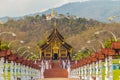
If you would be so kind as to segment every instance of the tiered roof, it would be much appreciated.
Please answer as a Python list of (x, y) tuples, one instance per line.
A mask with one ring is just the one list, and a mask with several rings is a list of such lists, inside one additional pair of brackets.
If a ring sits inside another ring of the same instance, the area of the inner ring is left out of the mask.
[(47, 48), (49, 45), (50, 47), (49, 43), (50, 43), (55, 39), (57, 38), (62, 44), (62, 47), (63, 45), (66, 49), (71, 50), (72, 48), (69, 44), (64, 41), (64, 37), (60, 34), (56, 27), (56, 23), (54, 26), (54, 28), (52, 32), (48, 37), (47, 40), (47, 42), (41, 46), (40, 45), (41, 50), (43, 50)]

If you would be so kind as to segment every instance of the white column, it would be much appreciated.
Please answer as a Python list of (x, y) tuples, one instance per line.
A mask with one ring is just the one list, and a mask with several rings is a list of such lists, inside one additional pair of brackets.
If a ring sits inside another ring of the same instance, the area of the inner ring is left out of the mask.
[(99, 70), (98, 64), (99, 62), (97, 60), (96, 65), (96, 80), (99, 80), (98, 70)]
[(92, 78), (95, 77), (96, 72), (95, 68), (96, 70), (95, 63), (94, 61), (92, 64)]
[(8, 79), (9, 80), (11, 80), (11, 72), (10, 67), (10, 63), (9, 61), (7, 65), (8, 67), (7, 71)]
[(14, 70), (14, 65), (13, 61), (11, 61), (10, 66), (10, 75), (11, 73), (10, 77), (11, 75), (11, 80), (14, 80), (14, 73), (13, 68)]
[(4, 77), (4, 58), (0, 58), (0, 80), (5, 80)]
[(89, 79), (92, 80), (92, 64), (90, 64), (89, 72), (90, 76)]
[(29, 68), (30, 67), (26, 66), (26, 77), (27, 79), (25, 80), (29, 80), (29, 75), (28, 77), (29, 73)]
[(43, 60), (41, 64), (42, 64), (41, 67), (42, 65), (41, 70), (41, 79), (44, 79), (44, 65)]
[(108, 77), (108, 61), (106, 56), (105, 61), (105, 80), (109, 80)]
[(14, 80), (17, 80), (17, 63), (14, 63)]
[(25, 65), (20, 65), (22, 66), (21, 69), (21, 76), (22, 74), (21, 80), (25, 80), (26, 79), (25, 76), (26, 75), (25, 72)]
[(27, 66), (25, 66), (25, 80), (27, 80)]
[(20, 63), (18, 63), (18, 78), (20, 78)]
[(89, 74), (89, 64), (85, 65), (87, 66), (86, 71), (87, 69), (87, 77), (86, 75), (87, 78), (86, 79), (88, 80), (90, 75)]
[(70, 61), (68, 61), (67, 68), (68, 74), (68, 78), (70, 78), (70, 69), (71, 71), (70, 66)]
[(109, 69), (110, 67), (109, 71), (110, 75), (109, 80), (113, 80), (113, 61), (112, 56), (109, 56)]
[(84, 65), (84, 79), (86, 80), (87, 79), (86, 75), (87, 71), (86, 68), (87, 70), (86, 65)]
[(102, 80), (102, 60), (99, 60), (99, 80)]
[(79, 67), (79, 72), (80, 76), (79, 74), (81, 80), (81, 67)]
[(20, 78), (24, 77), (23, 76), (23, 66), (24, 65), (20, 64)]
[(81, 69), (83, 69), (81, 71), (82, 75), (82, 79), (84, 79), (84, 69), (82, 65)]
[(5, 80), (8, 80), (8, 61), (6, 59), (5, 64)]
[(79, 68), (79, 80), (80, 78), (81, 73), (80, 70), (80, 66)]

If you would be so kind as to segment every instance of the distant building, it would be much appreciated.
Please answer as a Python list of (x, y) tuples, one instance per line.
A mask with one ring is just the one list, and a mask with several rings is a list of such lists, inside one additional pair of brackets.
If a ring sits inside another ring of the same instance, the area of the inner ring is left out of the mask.
[(53, 18), (59, 19), (64, 18), (73, 19), (77, 19), (79, 17), (75, 16), (69, 15), (58, 14), (53, 8), (51, 14), (47, 14), (46, 16), (46, 20), (51, 20)]

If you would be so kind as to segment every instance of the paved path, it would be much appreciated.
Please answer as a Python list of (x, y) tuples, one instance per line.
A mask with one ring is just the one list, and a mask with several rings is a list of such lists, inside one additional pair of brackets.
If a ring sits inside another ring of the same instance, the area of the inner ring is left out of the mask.
[[(78, 79), (74, 79), (62, 78), (46, 78), (43, 80), (80, 80)], [(43, 79), (38, 79), (41, 80)]]

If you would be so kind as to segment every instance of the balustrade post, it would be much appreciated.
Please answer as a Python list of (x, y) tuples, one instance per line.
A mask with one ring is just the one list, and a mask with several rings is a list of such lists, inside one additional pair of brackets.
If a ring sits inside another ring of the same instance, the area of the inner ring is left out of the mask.
[(84, 69), (82, 65), (81, 69), (83, 69), (81, 71), (82, 75), (82, 79), (84, 79)]
[(4, 66), (5, 73), (4, 74), (5, 80), (8, 80), (8, 61), (6, 59), (5, 64), (5, 68)]
[(27, 80), (27, 66), (25, 64), (25, 79)]
[(25, 79), (25, 65), (21, 65), (21, 77), (22, 75), (21, 80), (23, 80)]
[(14, 69), (13, 71), (14, 67), (13, 69), (14, 65), (13, 61), (11, 61), (10, 66), (10, 72), (11, 76), (10, 74), (11, 80), (14, 80)]
[(99, 80), (102, 80), (102, 60), (99, 60)]
[(109, 70), (110, 68), (109, 73), (110, 73), (109, 80), (113, 80), (113, 63), (112, 56), (109, 56)]
[(90, 73), (89, 71), (90, 76), (89, 79), (92, 80), (92, 64), (90, 64), (90, 69), (89, 67)]
[(94, 76), (94, 61), (92, 64), (92, 79)]
[(105, 80), (108, 80), (108, 60), (106, 56), (105, 61)]
[(4, 77), (4, 58), (0, 58), (0, 80), (5, 80)]
[(80, 80), (81, 78), (81, 66), (80, 68)]
[(43, 75), (44, 71), (44, 64), (42, 60), (42, 64), (41, 62), (42, 65), (41, 70), (41, 79), (44, 79), (44, 73)]
[(90, 75), (89, 72), (90, 72), (89, 67), (90, 67), (88, 63), (87, 66), (87, 80), (88, 80)]
[(99, 77), (98, 72), (99, 72), (98, 69), (99, 69), (98, 65), (99, 61), (97, 61), (96, 64), (95, 68), (96, 66), (96, 80), (99, 80)]
[(14, 67), (13, 71), (14, 69), (14, 74), (13, 72), (14, 76), (14, 80), (18, 79), (17, 78), (17, 74), (16, 76), (17, 72), (16, 73), (17, 69), (17, 63), (14, 63), (13, 69)]
[(26, 76), (27, 80), (29, 80), (29, 68), (30, 67), (26, 66)]
[(86, 65), (84, 65), (84, 79), (86, 80), (86, 75), (87, 71), (86, 73), (87, 69), (86, 71)]
[(81, 74), (80, 70), (80, 66), (79, 69), (79, 80), (80, 78), (80, 74)]
[(22, 78), (20, 76), (20, 63), (18, 63), (17, 67), (18, 65), (18, 78)]

